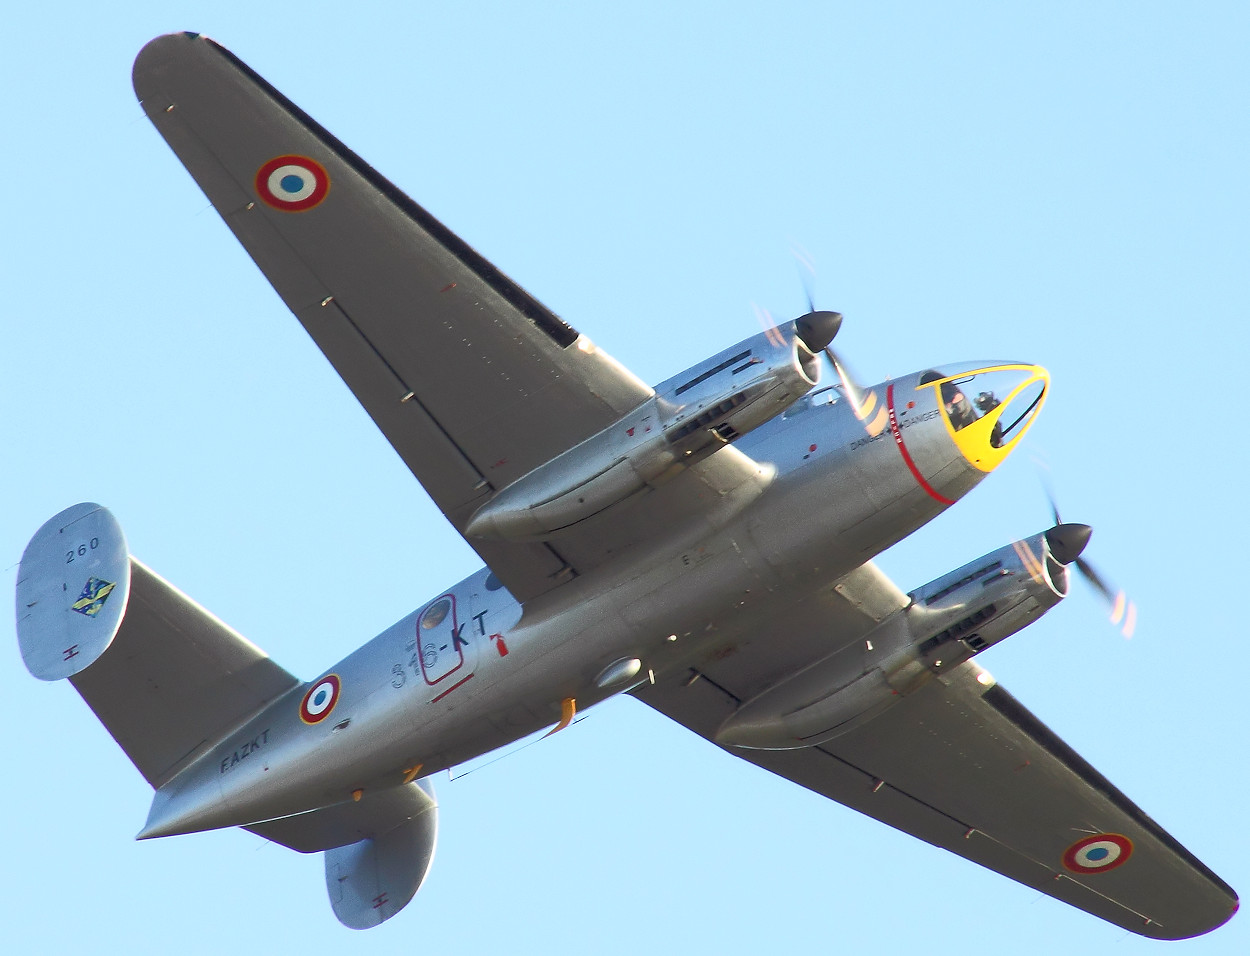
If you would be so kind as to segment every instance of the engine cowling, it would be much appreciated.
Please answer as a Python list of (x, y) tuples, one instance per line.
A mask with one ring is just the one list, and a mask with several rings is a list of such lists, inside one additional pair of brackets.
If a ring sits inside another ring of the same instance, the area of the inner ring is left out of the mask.
[(908, 606), (885, 619), (862, 641), (845, 647), (780, 682), (738, 708), (719, 728), (715, 737), (719, 744), (750, 749), (794, 749), (818, 745), (865, 723), (939, 675), (959, 665), (1035, 621), (1067, 595), (1068, 571), (1052, 552), (1053, 529), (1000, 548), (911, 592)]
[(541, 540), (649, 487), (657, 485), (785, 410), (819, 381), (820, 363), (791, 324), (751, 337), (656, 387), (652, 397), (609, 427), (501, 490), (473, 515), (465, 530), (472, 537), (512, 540)]

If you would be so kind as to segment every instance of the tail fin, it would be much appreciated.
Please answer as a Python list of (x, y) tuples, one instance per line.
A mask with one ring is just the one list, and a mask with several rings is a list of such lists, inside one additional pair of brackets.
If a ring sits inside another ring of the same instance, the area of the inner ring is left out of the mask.
[[(302, 683), (269, 659), (262, 651), (132, 557), (114, 515), (98, 504), (84, 503), (68, 508), (41, 526), (23, 553), (17, 582), (18, 642), (29, 672), (43, 680), (68, 679), (161, 798), (163, 786), (271, 701)], [(246, 827), (258, 835), (304, 853), (324, 851), (327, 887), (334, 912), (343, 925), (360, 930), (378, 924), (400, 911), (418, 891), (433, 858), (437, 831), (437, 805), (427, 780), (367, 794), (363, 799)]]
[(18, 639), (23, 659), (31, 673), (44, 681), (68, 678), (145, 778), (156, 789), (266, 703), (301, 683), (251, 643), (131, 556), (118, 522), (108, 510), (93, 503), (75, 505), (46, 522), (27, 545), (18, 573)]
[(261, 836), (304, 853), (324, 851), (326, 885), (333, 911), (343, 925), (357, 930), (375, 926), (395, 915), (413, 898), (426, 876), (434, 854), (437, 834), (437, 805), (430, 782), (423, 780), (366, 795), (358, 802), (346, 803), (245, 828)]

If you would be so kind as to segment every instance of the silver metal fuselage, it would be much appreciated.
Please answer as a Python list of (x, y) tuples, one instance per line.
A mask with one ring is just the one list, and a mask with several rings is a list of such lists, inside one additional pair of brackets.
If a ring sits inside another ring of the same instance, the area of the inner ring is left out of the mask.
[[(438, 595), (312, 681), (270, 704), (158, 791), (142, 838), (259, 822), (345, 801), (360, 793), (430, 775), (512, 742), (558, 720), (566, 698), (582, 709), (632, 686), (628, 680), (602, 687), (600, 677), (614, 662), (637, 657), (643, 667), (633, 682), (689, 664), (753, 631), (767, 630), (768, 621), (924, 525), (985, 477), (955, 442), (936, 387), (922, 387), (919, 373), (877, 385), (863, 394), (889, 417), (875, 419), (830, 388), (817, 388), (777, 418), (741, 438), (735, 447), (776, 471), (767, 490), (740, 507), (727, 502), (722, 519), (695, 518), (521, 607), (484, 568)], [(339, 683), (316, 722), (309, 722), (305, 702), (333, 674)]]

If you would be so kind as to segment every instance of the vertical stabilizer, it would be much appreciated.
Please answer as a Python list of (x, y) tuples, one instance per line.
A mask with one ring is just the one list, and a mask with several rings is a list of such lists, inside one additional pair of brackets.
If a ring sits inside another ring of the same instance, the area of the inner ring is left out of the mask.
[(157, 789), (268, 703), (301, 683), (267, 657), (261, 650), (131, 556), (119, 523), (105, 507), (85, 502), (62, 511), (38, 530), (24, 552), (17, 581), (17, 637), (24, 662), (34, 676), (49, 681), (67, 678), (152, 786)]
[(22, 659), (33, 676), (48, 682), (79, 674), (102, 656), (117, 634), (129, 600), (131, 569), (128, 548), (120, 526), (110, 511), (95, 503), (81, 503), (64, 510), (46, 522), (33, 537), (22, 556), (17, 583), (17, 633)]
[(258, 835), (304, 853), (323, 851), (327, 889), (333, 911), (342, 924), (355, 930), (373, 927), (396, 915), (414, 896), (426, 877), (434, 855), (437, 836), (437, 803), (428, 778), (408, 784), (365, 794), (359, 802), (350, 802), (246, 827)]

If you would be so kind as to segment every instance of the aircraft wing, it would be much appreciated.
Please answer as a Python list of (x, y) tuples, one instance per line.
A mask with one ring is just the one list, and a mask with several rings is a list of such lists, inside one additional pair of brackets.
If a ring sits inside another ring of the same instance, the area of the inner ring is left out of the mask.
[[(151, 41), (134, 62), (133, 83), (144, 110), (257, 264), (442, 511), (459, 530), (487, 496), (611, 424), (652, 395), (651, 389), (543, 306), (224, 48), (203, 36), (174, 34)], [(582, 566), (544, 544), (470, 542), (514, 595), (524, 601), (590, 565), (616, 543), (599, 528), (595, 538), (573, 542)]]
[[(890, 825), (1139, 934), (1159, 938), (1185, 938), (1212, 930), (1231, 917), (1238, 905), (1233, 891), (971, 660), (941, 678), (937, 678), (854, 730), (816, 747), (784, 751), (728, 749), (731, 753)], [(776, 678), (751, 676), (761, 669), (775, 675), (785, 666), (786, 649), (775, 633), (698, 667), (699, 679), (679, 672), (633, 691), (636, 697), (709, 740), (726, 717)], [(862, 640), (875, 622), (860, 600), (886, 611), (891, 585), (872, 565), (866, 565), (839, 588), (823, 630), (843, 644)], [(801, 651), (788, 659), (791, 672), (811, 659)]]

